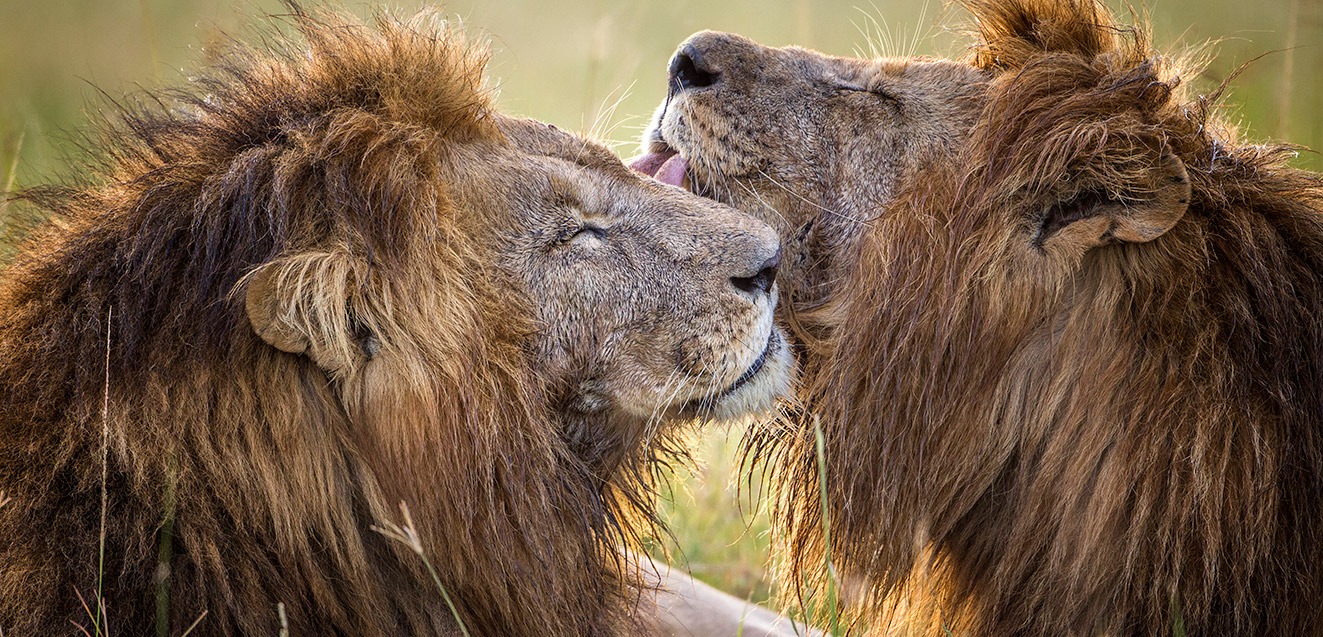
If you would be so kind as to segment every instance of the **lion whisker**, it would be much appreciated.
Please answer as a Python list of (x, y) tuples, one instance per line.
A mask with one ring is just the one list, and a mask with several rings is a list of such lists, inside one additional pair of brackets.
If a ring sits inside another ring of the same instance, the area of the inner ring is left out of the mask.
[(759, 174), (776, 186), (792, 196), (809, 205), (829, 215), (854, 223), (866, 226), (871, 222), (865, 220), (857, 219), (847, 214), (826, 207), (816, 202), (810, 200), (766, 173), (765, 171), (759, 170)]

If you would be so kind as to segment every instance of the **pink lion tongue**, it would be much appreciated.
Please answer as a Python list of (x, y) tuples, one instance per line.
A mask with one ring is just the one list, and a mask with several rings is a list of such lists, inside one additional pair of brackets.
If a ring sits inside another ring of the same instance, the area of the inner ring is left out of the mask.
[(669, 149), (664, 151), (645, 154), (630, 161), (629, 167), (636, 171), (652, 177), (663, 183), (683, 188), (688, 168), (688, 162), (674, 150)]

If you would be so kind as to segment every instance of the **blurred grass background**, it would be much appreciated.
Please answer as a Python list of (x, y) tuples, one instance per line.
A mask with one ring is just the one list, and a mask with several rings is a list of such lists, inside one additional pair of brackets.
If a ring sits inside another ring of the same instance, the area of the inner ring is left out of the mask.
[[(670, 0), (662, 3), (633, 0), (453, 0), (445, 4), (446, 13), (465, 22), (470, 34), (491, 39), (494, 56), (488, 73), (500, 88), (499, 105), (506, 111), (542, 119), (571, 130), (592, 131), (628, 156), (654, 106), (663, 98), (666, 62), (677, 43), (700, 28), (736, 31), (769, 45), (800, 44), (839, 55), (923, 53), (958, 56), (962, 43), (949, 29), (964, 17), (938, 0)], [(249, 37), (262, 31), (257, 16), (282, 10), (275, 0), (55, 0), (0, 0), (0, 188), (54, 180), (81, 152), (73, 141), (92, 113), (107, 111), (107, 100), (146, 88), (179, 84), (230, 36)], [(1153, 19), (1160, 50), (1218, 41), (1217, 56), (1205, 76), (1194, 80), (1202, 90), (1210, 89), (1246, 61), (1267, 53), (1236, 80), (1226, 102), (1244, 123), (1251, 139), (1279, 139), (1323, 149), (1323, 0), (1155, 0), (1141, 6)], [(768, 555), (767, 523), (739, 488), (731, 457), (739, 431), (717, 431), (695, 440), (700, 466), (678, 472), (663, 511), (676, 535), (671, 557), (702, 579), (739, 596), (762, 602), (773, 592), (764, 570)], [(1297, 160), (1304, 167), (1323, 169), (1323, 157), (1307, 151)], [(353, 2), (342, 5), (363, 16), (372, 12), (374, 5)], [(389, 5), (410, 11), (421, 2), (401, 1)]]

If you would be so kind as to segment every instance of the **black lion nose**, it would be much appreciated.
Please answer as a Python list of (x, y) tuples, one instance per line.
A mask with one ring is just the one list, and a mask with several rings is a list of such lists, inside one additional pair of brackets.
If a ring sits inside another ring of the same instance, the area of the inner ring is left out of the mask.
[(747, 293), (753, 294), (760, 292), (765, 293), (769, 292), (775, 281), (781, 258), (781, 252), (779, 248), (777, 252), (763, 263), (760, 268), (753, 276), (745, 277), (732, 277), (731, 282), (737, 288)]
[(710, 86), (718, 80), (719, 74), (706, 65), (703, 56), (693, 44), (686, 44), (675, 55), (669, 64), (670, 84), (673, 91), (696, 89)]

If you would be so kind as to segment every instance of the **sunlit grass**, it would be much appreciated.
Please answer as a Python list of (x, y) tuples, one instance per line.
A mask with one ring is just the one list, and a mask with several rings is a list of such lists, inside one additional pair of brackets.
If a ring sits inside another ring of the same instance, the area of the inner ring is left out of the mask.
[(24, 136), (23, 132), (10, 132), (4, 139), (0, 147), (0, 166), (4, 166), (4, 172), (0, 174), (0, 184), (4, 184), (0, 190), (0, 237), (4, 237), (4, 231), (8, 224), (8, 210), (10, 202), (10, 196), (14, 191), (18, 165), (20, 159)]
[(801, 599), (779, 588), (772, 576), (770, 522), (757, 471), (740, 470), (738, 446), (744, 427), (715, 428), (696, 433), (692, 439), (693, 465), (673, 470), (661, 497), (659, 516), (672, 535), (661, 538), (650, 538), (645, 543), (650, 555), (692, 575), (697, 579), (741, 599), (758, 604), (797, 620), (814, 619), (834, 605), (829, 599)]
[[(451, 0), (446, 11), (464, 19), (474, 37), (491, 37), (495, 57), (490, 71), (503, 108), (619, 143), (615, 150), (625, 154), (664, 91), (664, 63), (676, 45), (691, 32), (707, 28), (737, 31), (771, 45), (803, 44), (836, 54), (962, 53), (959, 46), (943, 48), (950, 37), (923, 38), (959, 20), (937, 0), (789, 0), (761, 3), (716, 3), (682, 0), (660, 3), (561, 2)], [(257, 14), (283, 11), (275, 0), (218, 3), (195, 0), (131, 0), (34, 3), (29, 0), (0, 0), (0, 15), (6, 16), (0, 61), (0, 239), (12, 223), (8, 195), (18, 188), (56, 179), (80, 152), (68, 132), (86, 127), (88, 111), (105, 108), (93, 86), (117, 97), (143, 86), (178, 85), (225, 40), (225, 33), (250, 34)], [(1159, 49), (1225, 37), (1206, 76), (1187, 80), (1214, 85), (1242, 61), (1268, 51), (1281, 51), (1258, 62), (1235, 82), (1230, 108), (1243, 116), (1253, 139), (1276, 135), (1309, 147), (1323, 148), (1323, 85), (1317, 70), (1323, 66), (1323, 12), (1316, 3), (1299, 0), (1168, 0), (1152, 7)], [(651, 550), (713, 586), (757, 603), (775, 603), (777, 591), (768, 574), (769, 524), (755, 485), (741, 482), (735, 452), (739, 431), (711, 431), (695, 440), (698, 467), (677, 472), (660, 514), (675, 536), (673, 547), (657, 541)], [(1300, 165), (1323, 169), (1323, 156), (1303, 152)], [(360, 14), (370, 11), (368, 3), (343, 3)], [(90, 610), (98, 634), (103, 632), (99, 610)], [(406, 12), (421, 3), (408, 0), (394, 3)]]
[(695, 467), (676, 469), (663, 495), (659, 513), (661, 520), (675, 537), (650, 540), (649, 553), (660, 559), (669, 559), (674, 566), (689, 572), (698, 579), (738, 597), (763, 604), (772, 598), (775, 591), (767, 570), (769, 553), (769, 522), (766, 511), (749, 496), (756, 485), (741, 484), (736, 449), (740, 432), (715, 429), (694, 438)]
[[(962, 54), (965, 44), (950, 30), (964, 18), (942, 0), (782, 0), (722, 3), (676, 0), (663, 3), (616, 3), (596, 0), (544, 3), (527, 0), (451, 0), (441, 3), (448, 14), (462, 20), (471, 36), (491, 39), (494, 54), (491, 72), (502, 109), (555, 123), (568, 130), (595, 129), (618, 141), (629, 141), (664, 96), (666, 60), (685, 36), (702, 29), (733, 30), (770, 45), (801, 44), (839, 55)], [(196, 0), (73, 0), (55, 3), (0, 0), (4, 38), (0, 38), (0, 134), (27, 133), (18, 168), (18, 185), (31, 185), (58, 172), (67, 157), (80, 154), (67, 132), (84, 127), (88, 112), (105, 109), (96, 90), (118, 97), (144, 88), (179, 84), (207, 60), (214, 59), (228, 34), (252, 41), (264, 14), (285, 12), (278, 0), (219, 3)], [(1304, 0), (1266, 0), (1249, 4), (1236, 0), (1165, 0), (1146, 9), (1155, 21), (1156, 42), (1164, 52), (1217, 39), (1217, 55), (1205, 76), (1185, 79), (1199, 86), (1214, 86), (1245, 60), (1274, 51), (1236, 80), (1229, 106), (1245, 118), (1252, 140), (1277, 136), (1313, 148), (1323, 147), (1323, 89), (1317, 69), (1323, 67), (1323, 6)], [(378, 2), (343, 2), (344, 7), (364, 15), (383, 5)], [(1323, 169), (1323, 157), (1304, 152), (1300, 164)], [(406, 13), (423, 4), (423, 0), (387, 3)], [(1124, 16), (1128, 2), (1109, 2)], [(0, 149), (0, 166), (7, 166), (10, 156)]]

